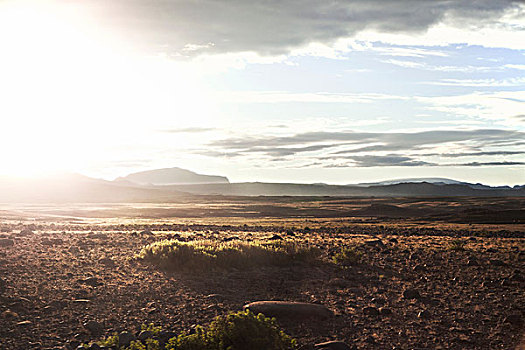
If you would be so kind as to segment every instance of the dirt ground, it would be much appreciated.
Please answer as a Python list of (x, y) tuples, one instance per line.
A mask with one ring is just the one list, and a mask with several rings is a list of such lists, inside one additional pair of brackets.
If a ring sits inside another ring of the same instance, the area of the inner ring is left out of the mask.
[[(323, 321), (278, 320), (283, 329), (303, 345), (332, 340), (343, 340), (356, 349), (516, 349), (524, 333), (525, 291), (525, 228), (521, 225), (491, 225), (421, 224), (393, 222), (358, 224), (343, 220), (263, 220), (264, 225), (255, 225), (255, 221), (232, 220), (232, 224), (222, 217), (220, 224), (204, 223), (125, 223), (45, 221), (34, 222), (6, 220), (0, 226), (0, 349), (74, 349), (78, 345), (125, 329), (135, 331), (143, 324), (153, 323), (174, 332), (189, 331), (198, 324), (205, 324), (216, 316), (241, 309), (245, 303), (262, 300), (284, 300), (319, 303), (332, 310), (335, 316)], [(177, 238), (187, 241), (203, 239), (222, 240), (226, 238), (244, 240), (269, 238), (278, 235), (284, 240), (309, 243), (322, 249), (323, 255), (318, 264), (222, 271), (199, 274), (169, 273), (130, 259), (146, 244), (166, 238)], [(362, 252), (361, 263), (348, 267), (336, 266), (329, 258), (344, 246), (353, 247)], [(83, 325), (93, 319), (103, 327), (100, 336), (94, 336)]]

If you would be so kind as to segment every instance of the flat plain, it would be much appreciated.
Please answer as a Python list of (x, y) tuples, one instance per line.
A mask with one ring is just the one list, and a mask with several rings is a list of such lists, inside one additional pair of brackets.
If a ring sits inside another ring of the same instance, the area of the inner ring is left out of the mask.
[[(525, 243), (524, 198), (346, 198), (320, 197), (205, 197), (187, 198), (178, 203), (5, 205), (0, 208), (0, 313), (2, 322), (0, 349), (73, 349), (125, 329), (137, 334), (142, 324), (153, 324), (175, 333), (187, 332), (231, 311), (239, 311), (246, 303), (264, 300), (298, 301), (325, 305), (334, 315), (325, 320), (277, 318), (281, 328), (307, 350), (312, 344), (339, 339), (355, 349), (517, 349), (523, 336), (525, 304)], [(134, 259), (144, 246), (166, 239), (175, 239), (181, 242), (285, 242), (317, 248), (321, 254), (314, 263), (223, 269), (202, 272), (170, 271)], [(350, 264), (337, 264), (333, 258), (343, 249), (352, 249), (358, 258)], [(89, 324), (98, 326), (97, 332)]]

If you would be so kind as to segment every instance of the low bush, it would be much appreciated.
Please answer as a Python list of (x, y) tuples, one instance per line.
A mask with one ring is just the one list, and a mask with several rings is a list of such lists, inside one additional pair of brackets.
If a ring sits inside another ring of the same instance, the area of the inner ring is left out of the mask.
[(334, 254), (332, 260), (335, 264), (345, 266), (353, 265), (357, 264), (361, 261), (362, 253), (353, 248), (352, 248), (347, 247)]
[(279, 350), (292, 349), (296, 347), (296, 341), (287, 335), (281, 330), (277, 326), (274, 319), (268, 318), (261, 314), (256, 315), (247, 310), (247, 311), (230, 314), (224, 317), (219, 317), (207, 327), (198, 327), (195, 333), (190, 335), (182, 334), (176, 338), (172, 338), (167, 345), (165, 349), (182, 350), (243, 350), (247, 349), (254, 350)]
[(450, 242), (449, 247), (450, 250), (461, 251), (465, 250), (466, 241), (461, 239), (455, 239)]
[(161, 268), (169, 270), (196, 271), (205, 271), (234, 268), (243, 269), (264, 266), (280, 266), (297, 263), (313, 262), (320, 254), (320, 250), (314, 247), (299, 245), (292, 242), (274, 242), (270, 243), (262, 242), (250, 242), (246, 243), (233, 241), (227, 242), (220, 242), (208, 240), (185, 242), (172, 239), (155, 242), (144, 247), (135, 259), (154, 264)]
[[(119, 335), (113, 335), (97, 343), (100, 346), (122, 350), (247, 350), (288, 350), (297, 348), (296, 340), (287, 335), (277, 326), (275, 319), (266, 317), (262, 314), (255, 315), (251, 311), (247, 310), (218, 317), (206, 327), (198, 326), (193, 334), (183, 333), (166, 341), (161, 340), (161, 332), (159, 327), (155, 327), (151, 338), (133, 341), (127, 346), (119, 346)], [(89, 348), (87, 344), (84, 348)]]

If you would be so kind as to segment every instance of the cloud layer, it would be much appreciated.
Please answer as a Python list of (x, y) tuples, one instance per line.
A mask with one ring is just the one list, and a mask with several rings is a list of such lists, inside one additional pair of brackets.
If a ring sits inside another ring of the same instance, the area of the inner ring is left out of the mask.
[[(400, 166), (512, 166), (525, 164), (520, 161), (499, 158), (519, 156), (525, 152), (518, 150), (507, 150), (521, 145), (525, 136), (525, 132), (499, 129), (479, 129), (477, 130), (439, 130), (415, 132), (410, 133), (406, 132), (389, 133), (385, 132), (356, 132), (352, 131), (336, 132), (308, 132), (288, 136), (246, 137), (224, 139), (212, 142), (209, 146), (215, 150), (214, 156), (233, 157), (253, 157), (274, 161), (287, 160), (297, 162), (303, 160), (315, 162), (316, 166), (333, 167), (348, 166), (363, 167)], [(468, 161), (461, 163), (450, 163), (450, 158), (462, 158)], [(207, 151), (197, 153), (211, 155)], [(506, 149), (498, 149), (501, 145)], [(495, 160), (489, 157), (499, 157)]]
[(283, 54), (309, 43), (331, 43), (341, 38), (347, 38), (363, 30), (370, 30), (388, 33), (422, 33), (435, 24), (446, 22), (458, 26), (478, 26), (482, 24), (491, 24), (510, 11), (517, 11), (520, 1), (506, 0), (449, 1), (445, 0), (424, 1), (418, 0), (384, 0), (320, 1), (315, 0), (259, 1), (234, 0), (226, 1), (204, 0), (122, 0), (106, 1), (96, 0), (89, 3), (90, 9), (96, 17), (97, 22), (151, 49), (189, 56), (203, 52), (218, 53), (251, 51), (269, 55)]

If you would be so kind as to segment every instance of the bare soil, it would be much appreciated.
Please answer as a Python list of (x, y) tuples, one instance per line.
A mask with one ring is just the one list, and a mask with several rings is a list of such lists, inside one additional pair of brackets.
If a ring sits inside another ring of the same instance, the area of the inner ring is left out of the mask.
[[(523, 225), (472, 225), (418, 220), (379, 220), (373, 217), (363, 223), (343, 218), (206, 218), (206, 222), (188, 219), (170, 223), (168, 219), (144, 219), (134, 213), (116, 223), (116, 218), (91, 220), (85, 217), (63, 220), (41, 216), (37, 221), (28, 222), (27, 209), (20, 209), (17, 219), (6, 214), (0, 228), (0, 349), (52, 349), (75, 348), (78, 343), (91, 341), (124, 330), (138, 331), (141, 324), (154, 323), (174, 332), (187, 331), (227, 312), (240, 310), (245, 303), (262, 300), (281, 300), (320, 303), (332, 310), (336, 315), (326, 320), (278, 320), (283, 329), (303, 345), (341, 339), (357, 349), (517, 349), (524, 333), (525, 293), (525, 230)], [(130, 259), (146, 244), (166, 238), (178, 238), (182, 240), (267, 239), (276, 235), (288, 240), (316, 245), (324, 252), (318, 264), (208, 272), (202, 274), (169, 273)], [(332, 255), (345, 246), (354, 247), (362, 252), (361, 263), (343, 268), (330, 261)], [(103, 332), (96, 337), (82, 325), (91, 319), (103, 325)], [(463, 249), (454, 249), (457, 240), (464, 242)], [(407, 290), (417, 291), (415, 298), (409, 298)]]

